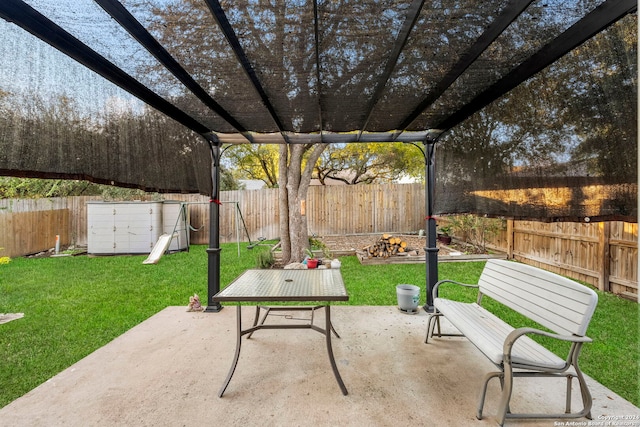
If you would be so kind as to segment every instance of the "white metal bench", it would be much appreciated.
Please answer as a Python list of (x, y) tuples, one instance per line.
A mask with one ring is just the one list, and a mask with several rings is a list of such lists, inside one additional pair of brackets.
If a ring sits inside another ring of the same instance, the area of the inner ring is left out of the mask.
[[(478, 405), (477, 418), (481, 420), (488, 382), (495, 377), (501, 380), (502, 394), (498, 408), (497, 419), (499, 424), (503, 425), (505, 418), (566, 418), (591, 417), (592, 399), (583, 375), (578, 365), (578, 358), (583, 344), (592, 341), (585, 334), (597, 304), (597, 294), (589, 288), (569, 279), (529, 265), (503, 260), (488, 260), (477, 285), (464, 284), (448, 280), (439, 281), (433, 288), (434, 313), (429, 316), (425, 343), (433, 336), (453, 336), (441, 333), (439, 317), (443, 316), (461, 332), (468, 339), (500, 370), (486, 374)], [(511, 413), (509, 405), (513, 387), (513, 377), (548, 377), (562, 376), (567, 378), (566, 412), (558, 414), (537, 413), (533, 414)], [(549, 331), (528, 327), (514, 328), (481, 306), (483, 296), (487, 296), (507, 306), (548, 329)], [(466, 303), (438, 297), (438, 290), (446, 282), (478, 289), (477, 302)], [(570, 342), (570, 347), (565, 359), (559, 357), (527, 335), (540, 335)], [(574, 375), (578, 380), (584, 405), (581, 412), (571, 413), (571, 383)]]

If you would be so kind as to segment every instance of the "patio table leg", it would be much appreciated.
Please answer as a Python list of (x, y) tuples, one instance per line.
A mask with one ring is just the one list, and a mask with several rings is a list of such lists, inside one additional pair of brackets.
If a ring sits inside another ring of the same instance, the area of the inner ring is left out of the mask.
[(227, 376), (223, 385), (219, 391), (218, 397), (222, 397), (233, 375), (238, 362), (240, 353), (242, 336), (242, 332), (241, 325), (242, 327), (241, 316), (241, 306), (238, 302), (237, 309), (237, 325), (236, 329), (237, 331), (237, 335), (235, 355), (231, 366)]
[[(258, 325), (258, 321), (260, 316), (260, 309), (263, 308), (267, 311), (266, 312), (263, 318), (260, 322), (260, 325), (264, 324), (264, 323), (266, 319), (269, 314), (270, 308), (268, 307), (261, 307), (260, 305), (256, 305), (256, 310), (253, 323), (253, 327), (255, 327)], [(252, 331), (247, 337), (247, 339), (250, 339), (253, 333)]]
[(347, 395), (348, 392), (339, 372), (336, 364), (332, 349), (331, 338), (331, 332), (333, 328), (330, 317), (330, 306), (327, 304), (325, 307), (326, 316), (325, 314), (325, 329), (326, 343), (329, 357), (333, 372), (340, 387), (343, 395)]

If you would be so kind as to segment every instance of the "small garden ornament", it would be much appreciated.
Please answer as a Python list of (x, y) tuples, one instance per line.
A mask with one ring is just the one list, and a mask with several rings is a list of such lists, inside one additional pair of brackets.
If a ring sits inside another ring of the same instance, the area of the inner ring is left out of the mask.
[(199, 296), (197, 294), (193, 294), (195, 295), (189, 297), (188, 312), (192, 312), (203, 311), (204, 308), (202, 307)]

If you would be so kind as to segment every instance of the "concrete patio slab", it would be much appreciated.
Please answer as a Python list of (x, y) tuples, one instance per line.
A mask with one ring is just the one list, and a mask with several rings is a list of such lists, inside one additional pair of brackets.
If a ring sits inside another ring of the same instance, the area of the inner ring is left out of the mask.
[[(235, 347), (235, 306), (228, 306), (218, 313), (186, 312), (185, 307), (169, 307), (142, 323), (0, 410), (0, 426), (255, 426), (394, 426), (398, 425), (451, 426), (494, 426), (499, 387), (497, 382), (490, 384), (483, 420), (475, 419), (477, 401), (484, 375), (494, 367), (464, 338), (441, 338), (424, 345), (427, 315), (422, 311), (417, 315), (404, 314), (395, 307), (332, 306), (332, 320), (342, 339), (332, 339), (337, 364), (349, 394), (342, 395), (330, 367), (323, 336), (313, 330), (260, 330), (244, 343), (236, 372), (222, 398), (216, 397), (230, 367)], [(504, 425), (539, 426), (582, 425), (619, 425), (640, 426), (640, 409), (588, 377), (594, 401), (593, 420), (508, 420)], [(529, 380), (517, 379), (512, 404), (513, 412), (536, 410), (563, 411), (565, 381), (544, 379)], [(267, 322), (292, 322), (307, 315), (293, 312), (294, 320), (284, 316), (272, 316)], [(251, 323), (254, 307), (243, 307), (243, 320)], [(579, 392), (574, 388), (574, 409), (580, 408)], [(321, 325), (322, 315), (318, 311), (315, 321)]]

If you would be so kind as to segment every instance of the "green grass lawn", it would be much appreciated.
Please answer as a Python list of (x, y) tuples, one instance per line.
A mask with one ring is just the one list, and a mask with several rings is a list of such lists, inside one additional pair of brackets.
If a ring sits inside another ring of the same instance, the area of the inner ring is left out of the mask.
[[(0, 313), (24, 312), (24, 318), (0, 325), (0, 407), (4, 406), (167, 306), (187, 306), (190, 296), (197, 292), (206, 302), (207, 290), (207, 255), (204, 246), (192, 246), (190, 251), (164, 256), (157, 265), (142, 265), (145, 256), (18, 258), (0, 266)], [(607, 294), (599, 293), (600, 301), (588, 334), (595, 342), (585, 346), (581, 359), (582, 370), (638, 407), (640, 401), (638, 390), (638, 304)], [(395, 285), (405, 283), (425, 286), (425, 266), (421, 264), (361, 266), (355, 256), (342, 259), (342, 274), (350, 296), (347, 305), (397, 305)], [(224, 244), (221, 258), (221, 284), (226, 285), (247, 268), (255, 268), (257, 256), (266, 246), (248, 250), (242, 247), (240, 258), (235, 244)], [(439, 276), (472, 284), (478, 280), (484, 262), (440, 263)], [(490, 309), (499, 311), (514, 324), (526, 321), (491, 304)], [(454, 297), (473, 298), (467, 293), (461, 292)], [(425, 297), (423, 289), (421, 304)]]

